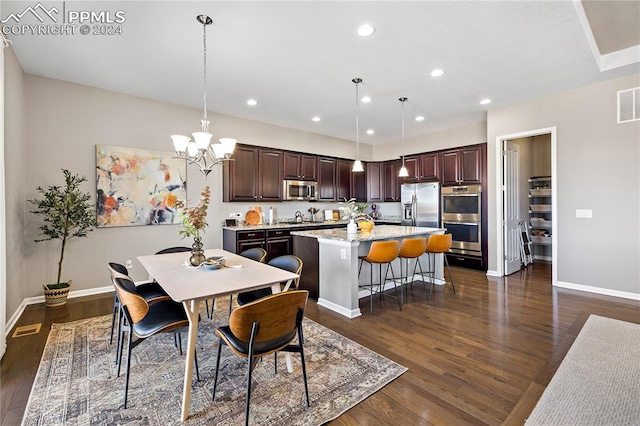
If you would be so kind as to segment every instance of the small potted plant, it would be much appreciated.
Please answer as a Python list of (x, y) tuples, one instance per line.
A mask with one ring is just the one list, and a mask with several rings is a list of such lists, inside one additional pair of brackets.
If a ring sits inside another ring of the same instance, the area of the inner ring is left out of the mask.
[(65, 305), (71, 281), (62, 282), (62, 268), (65, 250), (68, 240), (78, 237), (87, 237), (88, 233), (92, 231), (96, 225), (96, 219), (94, 207), (90, 201), (91, 195), (81, 190), (80, 185), (86, 181), (86, 177), (72, 174), (67, 169), (62, 169), (65, 182), (64, 186), (37, 187), (36, 189), (41, 197), (27, 200), (37, 208), (31, 212), (41, 217), (45, 223), (38, 228), (42, 238), (34, 240), (38, 242), (59, 239), (61, 243), (56, 282), (43, 285), (45, 296), (46, 307)]

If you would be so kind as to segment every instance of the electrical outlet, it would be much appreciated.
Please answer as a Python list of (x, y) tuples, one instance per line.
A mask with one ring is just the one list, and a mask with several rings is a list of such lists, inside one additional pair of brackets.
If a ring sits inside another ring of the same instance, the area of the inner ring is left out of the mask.
[(133, 259), (129, 258), (127, 259), (125, 264), (126, 268), (131, 269), (133, 265), (132, 264), (132, 260)]
[(576, 218), (592, 218), (592, 210), (590, 209), (576, 209)]
[(346, 249), (341, 249), (340, 252), (340, 256), (342, 260), (346, 260)]

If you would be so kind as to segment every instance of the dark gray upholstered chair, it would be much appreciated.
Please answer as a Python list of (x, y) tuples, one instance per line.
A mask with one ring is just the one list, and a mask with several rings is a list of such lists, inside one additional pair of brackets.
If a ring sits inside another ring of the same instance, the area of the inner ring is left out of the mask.
[[(296, 256), (292, 255), (284, 255), (273, 259), (267, 263), (270, 265), (300, 275), (303, 265), (302, 260)], [(264, 288), (262, 289), (237, 294), (237, 301), (240, 306), (247, 304), (272, 294), (271, 288)], [(297, 289), (299, 279), (295, 279), (290, 289)]]
[[(168, 332), (177, 333), (188, 331), (189, 322), (186, 313), (182, 304), (171, 300), (163, 300), (150, 304), (138, 293), (136, 285), (130, 279), (123, 277), (114, 278), (114, 284), (122, 305), (122, 311), (124, 315), (124, 320), (120, 332), (118, 353), (121, 359), (125, 332), (128, 336), (126, 376), (125, 385), (124, 408), (127, 409), (127, 402), (130, 371), (131, 351), (147, 338), (156, 334)], [(199, 382), (197, 355), (195, 361), (196, 378)], [(117, 375), (120, 375), (121, 360), (119, 358)], [(133, 334), (137, 336), (136, 340), (132, 340)]]
[[(305, 362), (303, 349), (304, 343), (302, 325), (308, 294), (306, 290), (274, 294), (237, 308), (230, 314), (229, 325), (218, 328), (216, 332), (219, 338), (214, 384), (212, 394), (215, 401), (222, 345), (228, 346), (234, 354), (247, 359), (247, 383), (245, 417), (245, 425), (249, 425), (249, 414), (251, 390), (252, 372), (256, 364), (261, 357), (280, 351), (300, 353), (301, 359), (301, 365), (306, 397), (306, 407), (310, 406)], [(298, 337), (298, 344), (290, 344)]]

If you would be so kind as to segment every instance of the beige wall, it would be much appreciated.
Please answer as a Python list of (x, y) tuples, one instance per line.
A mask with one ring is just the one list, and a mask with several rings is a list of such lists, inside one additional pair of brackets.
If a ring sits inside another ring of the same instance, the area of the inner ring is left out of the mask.
[(7, 293), (6, 315), (11, 317), (26, 296), (25, 284), (27, 280), (25, 272), (27, 265), (23, 260), (24, 252), (24, 217), (27, 206), (24, 196), (24, 180), (27, 173), (25, 165), (25, 145), (26, 141), (25, 132), (25, 108), (23, 71), (12, 49), (7, 47), (4, 51), (4, 103), (5, 107), (4, 124), (4, 162), (5, 174), (6, 254), (6, 271)]
[[(437, 132), (434, 132), (410, 138), (405, 138), (405, 155), (439, 150), (467, 145), (477, 144), (486, 142), (487, 128), (485, 121), (470, 124)], [(402, 157), (402, 140), (401, 139), (388, 143), (373, 146), (373, 155), (372, 160), (377, 161), (383, 161)]]
[[(616, 91), (640, 86), (640, 74), (579, 88), (575, 90), (488, 112), (489, 247), (489, 270), (497, 270), (496, 205), (496, 175), (496, 138), (500, 136), (555, 126), (557, 130), (557, 204), (558, 248), (557, 278), (560, 282), (640, 294), (640, 121), (616, 124)], [(593, 219), (576, 219), (575, 209), (593, 209)]]
[(544, 135), (538, 135), (531, 138), (533, 145), (533, 159), (532, 165), (533, 167), (532, 176), (551, 176), (552, 173), (551, 168), (551, 134), (546, 134)]
[[(18, 161), (8, 183), (25, 188), (15, 193), (17, 205), (24, 211), (24, 200), (33, 197), (37, 186), (61, 183), (60, 168), (66, 168), (89, 177), (90, 182), (84, 189), (95, 194), (95, 144), (102, 144), (171, 151), (172, 147), (169, 135), (177, 133), (187, 134), (198, 129), (201, 111), (27, 74), (24, 78), (26, 98), (26, 116), (30, 117), (26, 132), (26, 150), (37, 154), (29, 158), (28, 173), (22, 172), (23, 161)], [(140, 280), (147, 278), (141, 266), (135, 259), (138, 255), (152, 253), (167, 246), (192, 244), (177, 237), (177, 225), (96, 229), (88, 238), (72, 240), (68, 246), (63, 271), (63, 278), (72, 279), (74, 291), (110, 285), (105, 262), (114, 261), (124, 263), (127, 258), (134, 258), (133, 279)], [(339, 157), (355, 158), (355, 146), (352, 142), (236, 118), (211, 114), (215, 137), (233, 136), (243, 143), (302, 151)], [(56, 242), (32, 243), (37, 234), (37, 218), (28, 213), (25, 218), (26, 223), (23, 262), (29, 265), (25, 279), (19, 281), (24, 285), (23, 297), (41, 296), (40, 284), (54, 279), (58, 249)], [(190, 166), (188, 173), (190, 199), (195, 199), (206, 183), (212, 188), (212, 201), (208, 216), (210, 225), (204, 238), (205, 246), (218, 248), (222, 243), (220, 223), (232, 212), (246, 213), (250, 203), (222, 203), (222, 168), (217, 168), (209, 177), (207, 183), (195, 167)], [(292, 217), (297, 209), (306, 214), (310, 203), (273, 203), (278, 217)], [(336, 208), (336, 203), (316, 203), (316, 208)], [(361, 146), (362, 159), (371, 156), (370, 148)], [(14, 283), (11, 293), (19, 292)]]

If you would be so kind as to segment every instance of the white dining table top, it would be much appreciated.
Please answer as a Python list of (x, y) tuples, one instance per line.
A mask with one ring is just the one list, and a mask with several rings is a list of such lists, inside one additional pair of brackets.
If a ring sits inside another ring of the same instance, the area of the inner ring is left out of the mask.
[(274, 283), (284, 282), (298, 278), (297, 274), (249, 259), (221, 249), (209, 249), (205, 251), (205, 257), (218, 256), (224, 256), (226, 266), (216, 270), (208, 270), (203, 267), (195, 268), (188, 265), (188, 260), (191, 256), (191, 252), (139, 256), (138, 260), (149, 273), (163, 288), (173, 300), (181, 302), (191, 300), (214, 298), (232, 294), (266, 287)]

